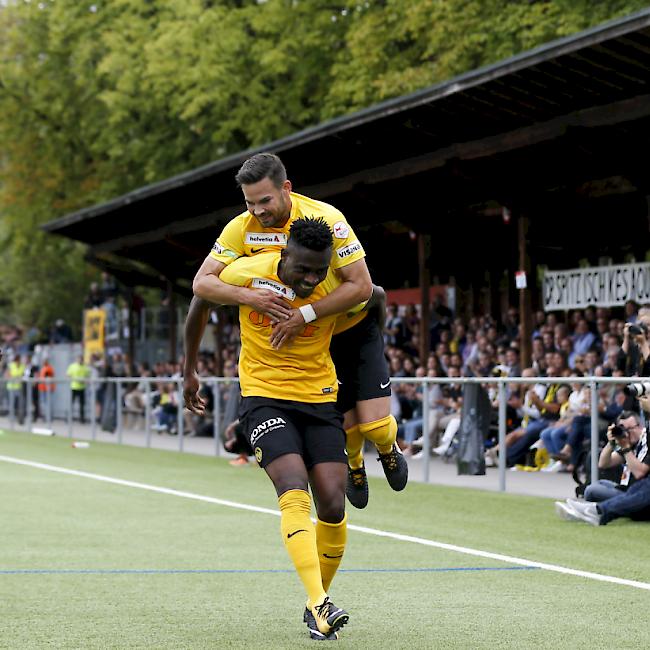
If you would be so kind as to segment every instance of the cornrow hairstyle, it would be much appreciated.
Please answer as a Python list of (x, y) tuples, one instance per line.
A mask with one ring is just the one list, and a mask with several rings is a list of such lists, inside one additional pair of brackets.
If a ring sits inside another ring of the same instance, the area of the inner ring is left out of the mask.
[(314, 218), (303, 217), (296, 220), (292, 223), (289, 233), (290, 236), (289, 241), (315, 251), (323, 251), (332, 246), (333, 242), (332, 232), (326, 222), (322, 217)]
[(270, 153), (260, 153), (252, 156), (243, 163), (235, 177), (238, 186), (256, 183), (268, 177), (276, 188), (280, 188), (287, 179), (287, 174), (284, 165), (277, 155)]

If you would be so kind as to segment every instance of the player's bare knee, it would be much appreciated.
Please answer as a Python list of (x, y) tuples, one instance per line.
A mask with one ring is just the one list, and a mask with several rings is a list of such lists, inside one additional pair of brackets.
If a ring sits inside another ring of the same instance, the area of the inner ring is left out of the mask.
[(273, 480), (273, 483), (278, 497), (291, 490), (301, 490), (307, 492), (308, 490), (307, 481), (302, 479), (301, 477), (278, 477)]
[(336, 499), (326, 503), (318, 503), (317, 514), (319, 519), (325, 523), (336, 524), (341, 522), (345, 515), (345, 504), (344, 499), (340, 499)]

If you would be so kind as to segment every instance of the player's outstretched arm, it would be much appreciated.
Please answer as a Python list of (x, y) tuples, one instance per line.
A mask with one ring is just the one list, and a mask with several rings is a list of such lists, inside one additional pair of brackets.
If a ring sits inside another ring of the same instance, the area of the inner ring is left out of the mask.
[(209, 317), (210, 303), (194, 296), (190, 304), (185, 322), (184, 329), (185, 362), (183, 371), (184, 385), (184, 403), (186, 408), (195, 414), (203, 415), (205, 411), (205, 402), (199, 395), (200, 384), (196, 370), (200, 343)]
[(222, 281), (219, 276), (225, 267), (223, 263), (207, 256), (195, 277), (193, 283), (193, 291), (194, 295), (204, 300), (215, 304), (236, 305), (247, 305), (260, 312), (265, 313), (275, 319), (286, 319), (291, 315), (291, 310), (287, 302), (276, 294), (268, 290), (254, 289), (228, 284)]
[[(312, 306), (318, 318), (345, 312), (368, 300), (372, 292), (372, 282), (364, 259), (360, 259), (336, 271), (343, 283), (333, 291), (323, 298), (313, 303)], [(277, 349), (290, 342), (301, 332), (305, 322), (303, 315), (299, 310), (293, 309), (289, 319), (274, 325), (270, 340), (273, 347)]]

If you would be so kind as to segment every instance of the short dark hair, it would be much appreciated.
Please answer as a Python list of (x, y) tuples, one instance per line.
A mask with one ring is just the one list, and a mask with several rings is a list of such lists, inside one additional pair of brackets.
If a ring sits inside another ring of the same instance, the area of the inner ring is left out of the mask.
[(257, 183), (265, 178), (269, 178), (273, 183), (275, 187), (280, 188), (287, 179), (287, 174), (284, 165), (277, 155), (270, 153), (260, 153), (254, 155), (246, 160), (240, 168), (235, 177), (236, 182), (239, 186)]
[(635, 420), (637, 425), (641, 425), (642, 421), (640, 415), (633, 411), (629, 410), (625, 410), (620, 413), (616, 421), (617, 425), (622, 420), (631, 418), (632, 416)]
[(289, 233), (290, 237), (289, 241), (315, 251), (323, 251), (332, 246), (333, 242), (332, 232), (326, 222), (322, 217), (314, 218), (303, 217), (296, 220), (292, 223)]

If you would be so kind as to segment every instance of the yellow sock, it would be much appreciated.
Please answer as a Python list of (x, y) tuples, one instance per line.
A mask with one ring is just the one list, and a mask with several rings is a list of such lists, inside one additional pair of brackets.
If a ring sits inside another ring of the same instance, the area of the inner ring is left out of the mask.
[(309, 494), (305, 491), (296, 489), (287, 491), (279, 497), (279, 504), (281, 512), (281, 531), (284, 544), (298, 574), (306, 590), (309, 602), (314, 603), (322, 602), (325, 594), (322, 584), (319, 557), (317, 548), (315, 527), (310, 518), (311, 506), (311, 500)]
[(398, 427), (396, 420), (391, 414), (379, 420), (360, 424), (359, 427), (360, 433), (367, 439), (374, 443), (377, 449), (380, 454), (385, 454), (391, 451), (396, 440)]
[(359, 426), (356, 425), (346, 430), (346, 448), (348, 455), (348, 464), (353, 469), (358, 469), (362, 467), (363, 463), (363, 458), (362, 451), (364, 442), (364, 438), (359, 431)]
[(323, 590), (327, 592), (341, 562), (345, 549), (347, 538), (347, 513), (340, 522), (334, 524), (325, 522), (317, 518), (316, 529), (316, 540), (319, 558)]

